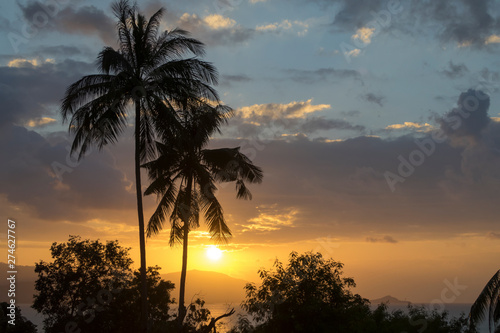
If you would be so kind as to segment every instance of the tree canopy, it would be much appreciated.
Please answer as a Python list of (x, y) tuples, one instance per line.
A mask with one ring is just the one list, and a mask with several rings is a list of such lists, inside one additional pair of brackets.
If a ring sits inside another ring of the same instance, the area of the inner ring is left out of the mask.
[[(35, 271), (38, 275), (35, 287), (37, 292), (33, 306), (37, 311), (45, 315), (44, 326), (47, 333), (56, 333), (80, 329), (84, 332), (138, 332), (140, 328), (140, 276), (138, 272), (133, 272), (131, 268), (132, 261), (128, 254), (128, 249), (121, 247), (116, 240), (105, 243), (98, 241), (82, 240), (77, 236), (71, 236), (66, 243), (53, 243), (51, 247), (52, 262), (41, 261), (36, 264)], [(149, 319), (156, 323), (165, 323), (169, 318), (169, 308), (173, 301), (170, 297), (170, 293), (174, 286), (171, 282), (161, 280), (159, 276), (159, 267), (149, 267), (147, 273), (147, 285), (150, 297)]]

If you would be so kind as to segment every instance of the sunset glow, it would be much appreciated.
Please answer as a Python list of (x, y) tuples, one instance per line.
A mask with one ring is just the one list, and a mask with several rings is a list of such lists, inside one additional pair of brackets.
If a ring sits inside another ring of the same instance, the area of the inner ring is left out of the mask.
[(213, 245), (211, 245), (207, 248), (206, 252), (206, 256), (212, 261), (218, 261), (221, 259), (223, 252), (217, 247)]
[[(208, 85), (216, 91), (221, 103), (230, 107), (217, 128), (189, 153), (181, 137), (195, 140), (200, 132), (194, 125), (189, 135), (164, 137), (166, 156), (204, 157), (209, 149), (237, 151), (263, 170), (262, 182), (245, 184), (251, 196), (240, 189), (239, 176), (217, 170), (234, 164), (199, 162), (207, 171), (205, 179), (189, 173), (191, 182), (180, 176), (154, 182), (147, 167), (135, 168), (135, 110), (130, 100), (123, 103), (123, 113), (111, 117), (119, 126), (101, 145), (90, 145), (82, 158), (70, 152), (75, 136), (67, 131), (79, 121), (63, 120), (61, 101), (73, 83), (85, 76), (100, 73), (95, 61), (104, 47), (118, 48), (115, 18), (108, 1), (49, 1), (47, 6), (28, 0), (2, 2), (0, 53), (0, 154), (4, 162), (0, 164), (0, 226), (10, 219), (16, 220), (16, 264), (30, 266), (41, 260), (51, 261), (49, 249), (54, 242), (65, 242), (71, 234), (102, 242), (117, 240), (129, 250), (135, 270), (141, 265), (136, 188), (143, 195), (144, 223), (155, 222), (146, 239), (146, 266), (161, 266), (161, 274), (178, 274), (183, 267), (183, 249), (187, 251), (187, 269), (223, 274), (242, 282), (259, 282), (259, 270), (272, 268), (277, 259), (286, 262), (291, 252), (314, 252), (343, 263), (345, 275), (354, 278), (360, 296), (373, 299), (389, 295), (419, 304), (441, 300), (447, 285), (456, 280), (463, 288), (454, 295), (453, 303), (472, 303), (492, 275), (500, 268), (500, 204), (500, 1), (336, 0), (299, 1), (271, 0), (227, 1), (139, 1), (138, 6), (148, 18), (162, 5), (167, 10), (158, 25), (161, 30), (183, 29), (206, 46), (204, 56), (174, 51), (172, 57), (204, 60), (218, 70)], [(161, 201), (155, 193), (169, 194), (183, 187), (195, 190), (183, 197), (195, 219), (183, 220), (179, 209), (156, 209)], [(195, 100), (216, 105), (215, 96), (207, 93)], [(0, 231), (0, 248), (6, 250), (7, 232), (5, 226)], [(143, 157), (145, 167), (157, 152), (151, 147)], [(162, 169), (180, 173), (188, 163), (182, 160), (175, 167)], [(164, 185), (159, 191), (146, 191), (152, 183)], [(165, 107), (167, 99), (163, 94), (154, 105)], [(147, 85), (127, 85), (123, 87), (160, 87), (146, 80)], [(182, 247), (184, 231), (189, 235), (186, 249)], [(227, 228), (216, 228), (211, 223), (226, 222)], [(155, 132), (144, 144), (159, 140)], [(95, 138), (81, 134), (79, 143)], [(209, 179), (214, 184), (191, 185)], [(152, 130), (143, 123), (142, 133)], [(89, 122), (88, 129), (101, 128)], [(145, 117), (161, 113), (147, 111)]]

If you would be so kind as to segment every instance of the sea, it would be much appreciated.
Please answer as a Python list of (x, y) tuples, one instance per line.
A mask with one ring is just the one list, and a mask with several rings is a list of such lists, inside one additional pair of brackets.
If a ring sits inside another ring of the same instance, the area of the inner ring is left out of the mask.
[[(226, 333), (229, 329), (237, 324), (238, 314), (244, 315), (246, 313), (240, 308), (239, 304), (215, 303), (205, 304), (205, 307), (209, 309), (213, 317), (219, 316), (234, 308), (236, 313), (231, 316), (220, 320), (220, 324), (218, 325), (217, 332)], [(19, 307), (21, 310), (23, 316), (30, 320), (33, 324), (37, 325), (39, 333), (43, 333), (43, 316), (37, 313), (36, 310), (32, 309), (30, 304), (20, 304)], [(460, 303), (454, 304), (446, 304), (444, 311), (448, 311), (449, 317), (458, 317), (463, 313), (468, 315), (472, 304)], [(391, 312), (398, 310), (407, 311), (407, 305), (403, 304), (393, 304), (395, 305), (388, 304), (388, 311)], [(489, 332), (487, 323), (485, 322), (478, 327), (480, 333), (485, 333)], [(411, 305), (419, 307), (422, 306), (428, 310), (432, 310), (432, 305), (428, 304), (413, 304)], [(372, 309), (376, 309), (377, 305), (371, 305)], [(420, 332), (426, 332), (424, 330)], [(438, 308), (437, 310), (442, 310)]]

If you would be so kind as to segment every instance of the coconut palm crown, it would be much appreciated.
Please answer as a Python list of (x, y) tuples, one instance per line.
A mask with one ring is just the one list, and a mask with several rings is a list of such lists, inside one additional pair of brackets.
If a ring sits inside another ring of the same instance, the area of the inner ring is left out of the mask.
[(69, 130), (74, 136), (71, 152), (77, 153), (80, 160), (93, 144), (100, 149), (109, 143), (115, 143), (121, 133), (125, 131), (131, 119), (134, 123), (135, 153), (135, 173), (141, 259), (142, 301), (142, 314), (144, 324), (147, 317), (145, 232), (144, 224), (140, 170), (141, 163), (155, 156), (155, 138), (179, 124), (177, 114), (174, 110), (188, 97), (202, 104), (204, 100), (218, 101), (218, 96), (212, 85), (217, 83), (217, 71), (210, 63), (202, 61), (198, 57), (204, 55), (204, 45), (199, 41), (189, 37), (186, 31), (179, 29), (160, 32), (160, 24), (164, 10), (160, 9), (148, 19), (138, 11), (137, 5), (121, 0), (113, 4), (112, 8), (117, 20), (118, 48), (106, 47), (99, 53), (96, 63), (99, 73), (85, 76), (68, 87), (62, 102), (61, 113), (64, 121), (69, 120)]
[(234, 182), (236, 186), (237, 198), (251, 199), (251, 194), (245, 183), (261, 183), (263, 176), (261, 168), (257, 167), (241, 152), (239, 147), (233, 148), (207, 149), (206, 147), (212, 134), (218, 131), (231, 113), (227, 106), (214, 106), (189, 103), (189, 110), (180, 111), (180, 129), (168, 135), (178, 138), (174, 141), (169, 137), (164, 138), (167, 144), (157, 142), (158, 158), (144, 165), (148, 172), (151, 182), (144, 194), (156, 194), (159, 202), (147, 226), (147, 236), (159, 233), (168, 219), (171, 223), (170, 234), (170, 244), (183, 244), (183, 262), (181, 276), (178, 319), (181, 324), (185, 316), (184, 295), (187, 264), (188, 233), (199, 226), (200, 215), (204, 216), (211, 238), (217, 242), (225, 242), (232, 235), (225, 220), (222, 207), (215, 195), (217, 182)]

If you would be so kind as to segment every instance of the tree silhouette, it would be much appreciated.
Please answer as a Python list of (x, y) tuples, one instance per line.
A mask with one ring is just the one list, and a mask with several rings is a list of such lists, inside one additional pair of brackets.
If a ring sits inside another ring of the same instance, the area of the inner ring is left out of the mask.
[(262, 170), (256, 166), (237, 148), (205, 149), (211, 135), (219, 130), (220, 126), (230, 114), (230, 109), (225, 106), (200, 105), (194, 101), (189, 101), (188, 109), (180, 110), (181, 127), (163, 138), (169, 144), (157, 143), (159, 158), (144, 165), (152, 182), (145, 192), (146, 195), (156, 194), (159, 201), (158, 206), (149, 221), (147, 228), (148, 237), (158, 233), (163, 227), (165, 221), (169, 219), (171, 223), (170, 244), (180, 243), (183, 247), (183, 255), (181, 277), (179, 292), (179, 310), (178, 319), (181, 326), (186, 313), (184, 301), (188, 251), (188, 233), (199, 226), (200, 212), (204, 218), (212, 238), (218, 242), (224, 242), (232, 235), (224, 217), (222, 208), (215, 195), (216, 182), (236, 182), (237, 198), (251, 199), (251, 194), (245, 183), (260, 183), (263, 177)]
[[(176, 126), (177, 120), (174, 110), (188, 96), (203, 104), (203, 100), (218, 100), (217, 93), (210, 87), (217, 82), (217, 70), (209, 63), (199, 60), (196, 56), (204, 55), (204, 44), (197, 40), (188, 37), (187, 31), (178, 29), (160, 32), (159, 27), (164, 10), (160, 9), (148, 19), (139, 12), (136, 4), (132, 5), (126, 0), (121, 0), (113, 4), (112, 9), (118, 21), (117, 26), (119, 48), (105, 47), (98, 55), (97, 63), (99, 74), (85, 76), (68, 87), (62, 103), (61, 112), (65, 122), (70, 116), (69, 131), (75, 135), (71, 150), (72, 154), (77, 151), (79, 160), (92, 145), (96, 145), (100, 149), (107, 144), (116, 142), (128, 124), (127, 111), (128, 104), (134, 105), (132, 114), (135, 121), (135, 174), (141, 262), (142, 300), (141, 316), (143, 320), (143, 330), (147, 331), (147, 316), (146, 261), (145, 236), (140, 169), (140, 164), (155, 155), (155, 138), (167, 129), (165, 125)], [(185, 54), (192, 54), (196, 57), (185, 58)]]
[[(44, 324), (46, 333), (76, 331), (100, 333), (104, 332), (136, 332), (142, 328), (138, 316), (130, 315), (140, 313), (140, 285), (139, 272), (132, 272), (132, 262), (127, 249), (120, 246), (116, 240), (103, 243), (98, 241), (82, 240), (77, 236), (71, 236), (66, 243), (53, 243), (51, 247), (52, 262), (41, 261), (36, 263), (35, 271), (38, 275), (35, 285), (37, 293), (32, 307), (45, 316)], [(151, 308), (149, 319), (157, 326), (166, 323), (170, 317), (168, 312), (172, 301), (170, 293), (174, 286), (171, 282), (160, 280), (159, 267), (149, 267), (147, 273), (147, 283)]]

